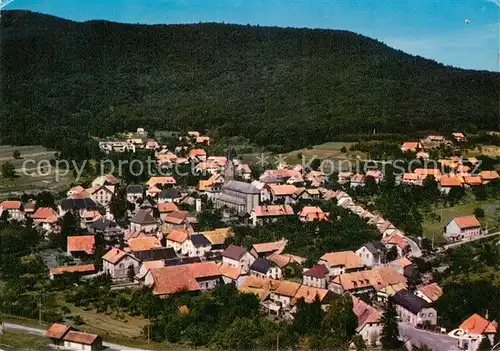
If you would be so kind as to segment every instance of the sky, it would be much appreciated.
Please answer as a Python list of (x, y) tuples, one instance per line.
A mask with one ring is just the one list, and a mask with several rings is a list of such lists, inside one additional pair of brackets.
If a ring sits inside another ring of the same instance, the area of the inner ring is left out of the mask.
[(217, 22), (271, 26), (320, 28), (350, 30), (379, 40), (394, 48), (400, 49), (408, 53), (433, 59), (444, 64), (462, 68), (499, 71), (499, 58), (500, 34), (499, 30), (500, 0), (102, 0), (101, 0), (15, 0), (5, 9), (24, 9), (53, 15), (79, 21), (98, 19), (129, 23), (159, 24)]

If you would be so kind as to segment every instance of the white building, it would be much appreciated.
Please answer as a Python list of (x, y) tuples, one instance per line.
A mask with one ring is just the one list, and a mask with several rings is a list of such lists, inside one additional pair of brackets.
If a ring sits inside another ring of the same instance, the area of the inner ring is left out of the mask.
[(475, 216), (464, 216), (455, 218), (446, 226), (445, 237), (448, 241), (456, 241), (469, 240), (480, 235), (481, 235), (481, 225)]

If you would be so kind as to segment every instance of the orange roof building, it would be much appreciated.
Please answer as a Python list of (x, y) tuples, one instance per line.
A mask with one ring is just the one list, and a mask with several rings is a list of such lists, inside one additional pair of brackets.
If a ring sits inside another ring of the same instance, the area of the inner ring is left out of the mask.
[(273, 185), (268, 185), (268, 187), (271, 192), (273, 196), (290, 196), (294, 195), (297, 190), (297, 189), (294, 185), (286, 184), (280, 185), (282, 184), (271, 184)]
[(344, 251), (340, 252), (333, 252), (324, 254), (320, 259), (319, 263), (325, 265), (333, 276), (342, 274), (348, 271), (352, 271), (354, 270), (361, 269), (364, 267), (363, 263), (359, 257), (354, 251)]
[(85, 235), (81, 236), (67, 236), (67, 250), (68, 254), (75, 253), (83, 252), (90, 255), (94, 253), (95, 239), (94, 235)]
[(3, 210), (20, 210), (22, 209), (22, 205), (21, 201), (4, 201), (0, 203), (0, 209)]
[(290, 205), (263, 205), (254, 207), (251, 213), (251, 217), (256, 217), (254, 218), (263, 217), (275, 217), (280, 216), (293, 215), (294, 211)]
[(51, 268), (50, 271), (50, 275), (52, 279), (55, 276), (67, 273), (71, 273), (90, 274), (95, 273), (96, 270), (94, 265), (92, 264), (89, 264), (85, 265), (66, 266)]
[(480, 177), (484, 180), (482, 181), (490, 181), (498, 179), (500, 179), (500, 176), (497, 171), (481, 171), (480, 173)]
[(161, 243), (159, 239), (153, 236), (144, 236), (140, 237), (134, 238), (128, 240), (128, 247), (129, 245), (131, 251), (140, 251), (149, 250), (162, 247)]
[(465, 331), (469, 334), (475, 335), (494, 334), (496, 333), (499, 324), (495, 321), (491, 322), (484, 318), (478, 314), (474, 314), (460, 324), (459, 328)]

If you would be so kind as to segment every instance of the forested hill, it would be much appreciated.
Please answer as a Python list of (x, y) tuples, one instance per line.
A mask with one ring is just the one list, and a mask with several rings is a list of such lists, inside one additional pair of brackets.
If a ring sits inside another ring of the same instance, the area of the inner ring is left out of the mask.
[(169, 130), (182, 128), (218, 129), (221, 134), (246, 136), (261, 144), (294, 147), (326, 141), (340, 134), (371, 131), (400, 132), (432, 129), (446, 131), (457, 128), (499, 128), (499, 73), (455, 69), (395, 50), (375, 40), (348, 31), (273, 28), (218, 24), (176, 25), (134, 25), (95, 21), (79, 23), (25, 11), (4, 11), (0, 30), (2, 80), (1, 89), (0, 143), (41, 143), (55, 147), (67, 138), (85, 138), (89, 135), (106, 136), (117, 131), (132, 130), (140, 126), (156, 130)]

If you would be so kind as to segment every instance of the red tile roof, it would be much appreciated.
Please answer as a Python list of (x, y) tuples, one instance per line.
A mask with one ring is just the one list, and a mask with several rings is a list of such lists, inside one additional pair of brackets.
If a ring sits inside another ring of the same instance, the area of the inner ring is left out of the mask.
[(480, 176), (485, 180), (492, 180), (500, 178), (500, 176), (497, 171), (482, 171), (481, 173), (480, 171)]
[(63, 339), (66, 341), (88, 345), (90, 345), (96, 341), (99, 337), (98, 335), (85, 333), (76, 331), (69, 331)]
[(382, 319), (382, 314), (372, 306), (368, 304), (362, 300), (352, 295), (353, 305), (353, 312), (356, 316), (358, 321), (358, 325), (357, 329), (358, 333), (366, 324), (373, 323), (380, 323)]
[(157, 207), (160, 213), (168, 213), (176, 211), (178, 211), (178, 208), (176, 204), (169, 202), (165, 202), (167, 203), (158, 203)]
[(145, 236), (143, 237), (133, 238), (128, 240), (128, 245), (132, 251), (140, 251), (153, 249), (162, 247), (160, 240), (157, 238), (152, 236), (150, 237)]
[(496, 333), (498, 325), (495, 321), (491, 322), (477, 314), (473, 314), (460, 325), (459, 328), (465, 330), (467, 333), (480, 335), (486, 333)]
[(58, 217), (58, 213), (55, 210), (51, 208), (41, 207), (40, 209), (39, 207), (33, 215), (33, 219), (36, 220), (42, 220), (47, 219), (54, 216)]
[(276, 196), (290, 196), (294, 194), (297, 190), (297, 188), (293, 185), (286, 184), (282, 185), (269, 185), (269, 187), (272, 193)]
[(150, 270), (154, 280), (153, 291), (154, 295), (164, 295), (177, 293), (183, 291), (196, 291), (201, 290), (196, 279), (211, 278), (216, 278), (221, 276), (218, 264), (214, 262), (201, 262), (184, 265), (160, 268), (154, 268)]
[(2, 201), (4, 202), (0, 203), (0, 207), (4, 210), (8, 210), (21, 209), (22, 205), (23, 204), (19, 201)]
[(345, 291), (371, 287), (377, 291), (389, 285), (401, 283), (407, 284), (407, 279), (401, 274), (392, 268), (388, 267), (378, 267), (373, 269), (343, 274), (335, 278), (332, 283), (341, 285)]
[(407, 241), (406, 237), (396, 232), (396, 233), (387, 236), (381, 239), (382, 244), (390, 244), (395, 245), (401, 248), (401, 249), (405, 249), (408, 245), (408, 241)]
[(282, 281), (274, 292), (277, 294), (290, 297), (294, 297), (302, 284), (296, 282), (290, 281), (285, 281), (287, 280), (283, 281)]
[(121, 259), (127, 255), (128, 254), (124, 251), (118, 248), (113, 248), (107, 252), (102, 258), (107, 261), (113, 264), (114, 264), (118, 263)]
[(348, 269), (353, 269), (360, 268), (364, 267), (364, 266), (361, 260), (358, 256), (354, 251), (343, 251), (341, 252), (333, 252), (324, 254), (320, 259), (327, 262), (331, 266), (344, 266)]
[(323, 212), (321, 208), (317, 206), (304, 206), (298, 215), (301, 217), (306, 217), (307, 215), (313, 213), (311, 214), (321, 213)]
[(303, 275), (306, 276), (314, 277), (319, 278), (325, 278), (328, 273), (329, 272), (327, 267), (326, 266), (322, 264), (319, 264), (315, 266), (304, 272)]
[(425, 285), (418, 288), (418, 292), (419, 291), (433, 302), (437, 301), (442, 295), (443, 293), (442, 288), (436, 283), (430, 283), (432, 284)]
[(150, 188), (151, 187), (157, 184), (176, 184), (176, 179), (170, 176), (166, 176), (168, 177), (152, 177), (148, 180), (147, 184)]
[(46, 337), (54, 339), (60, 339), (71, 329), (70, 326), (64, 325), (65, 324), (54, 323), (46, 330), (45, 335)]
[(293, 306), (299, 299), (303, 298), (306, 303), (312, 303), (315, 299), (317, 295), (319, 299), (321, 301), (322, 301), (328, 293), (330, 291), (328, 289), (324, 289), (303, 285), (302, 284), (296, 292), (291, 303)]
[(458, 228), (464, 229), (474, 227), (480, 227), (480, 223), (477, 219), (476, 217), (471, 215), (472, 216), (467, 216), (457, 217), (452, 220), (460, 227)]
[(440, 170), (438, 169), (416, 168), (414, 171), (415, 174), (429, 176), (427, 175), (437, 176), (441, 176), (442, 174)]
[(464, 180), (466, 184), (471, 185), (481, 185), (482, 183), (482, 178), (478, 176), (471, 176), (469, 177), (464, 177)]
[(168, 233), (167, 240), (173, 241), (179, 243), (184, 243), (189, 237), (189, 235), (187, 231), (183, 230), (177, 230), (173, 229), (169, 234)]
[(94, 235), (85, 235), (81, 236), (67, 236), (67, 247), (69, 252), (75, 252), (84, 251), (89, 254), (93, 254), (94, 250), (95, 243), (95, 239)]
[(191, 157), (206, 156), (207, 154), (205, 150), (203, 149), (192, 149), (191, 151), (190, 149), (189, 156)]
[(459, 177), (455, 176), (442, 176), (439, 181), (441, 186), (444, 187), (461, 187), (462, 185), (462, 183)]
[(292, 215), (295, 213), (290, 205), (263, 205), (261, 206), (257, 206), (253, 208), (253, 211), (257, 217), (277, 216), (286, 215)]

